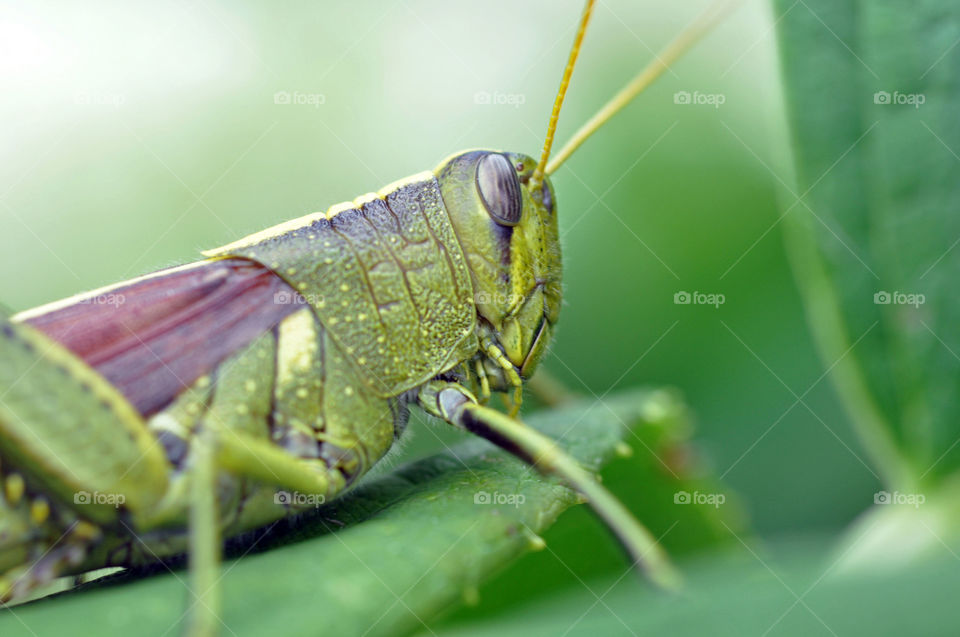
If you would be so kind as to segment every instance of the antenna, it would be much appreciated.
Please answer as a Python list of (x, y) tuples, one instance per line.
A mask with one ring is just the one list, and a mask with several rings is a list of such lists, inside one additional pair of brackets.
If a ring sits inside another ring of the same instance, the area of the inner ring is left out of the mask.
[[(692, 22), (673, 40), (642, 70), (576, 132), (547, 165), (545, 171), (547, 175), (553, 174), (560, 165), (588, 138), (652, 83), (682, 55), (728, 15), (742, 0), (720, 0), (709, 7)], [(555, 123), (562, 97), (562, 92), (558, 97), (551, 120), (552, 127)], [(549, 143), (552, 139), (553, 129), (548, 130), (548, 144), (545, 145), (544, 158), (548, 155)], [(570, 72), (575, 53), (577, 42), (568, 67)], [(561, 91), (565, 90), (566, 84), (561, 84)], [(569, 72), (563, 79), (568, 80)]]
[(529, 182), (530, 191), (535, 191), (543, 179), (550, 153), (561, 108), (589, 21), (595, 5), (595, 0), (587, 0), (562, 78), (549, 121), (543, 149), (540, 160)]

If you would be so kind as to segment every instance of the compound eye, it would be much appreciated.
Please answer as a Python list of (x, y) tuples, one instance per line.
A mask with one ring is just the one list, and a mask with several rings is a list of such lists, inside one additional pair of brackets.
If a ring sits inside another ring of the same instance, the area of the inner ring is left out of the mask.
[(522, 201), (521, 188), (517, 174), (511, 162), (503, 154), (491, 153), (482, 158), (478, 164), (476, 177), (477, 187), (487, 211), (499, 225), (513, 226), (519, 223), (522, 210)]

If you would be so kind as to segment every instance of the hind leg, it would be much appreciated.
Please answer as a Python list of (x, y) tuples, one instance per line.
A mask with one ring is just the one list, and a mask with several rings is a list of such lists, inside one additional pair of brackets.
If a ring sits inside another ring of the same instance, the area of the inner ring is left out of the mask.
[(0, 475), (0, 520), (0, 602), (5, 603), (13, 599), (22, 599), (64, 575), (72, 574), (82, 564), (90, 549), (103, 536), (100, 528), (66, 510), (52, 510), (49, 502), (44, 496), (27, 494), (20, 474)]

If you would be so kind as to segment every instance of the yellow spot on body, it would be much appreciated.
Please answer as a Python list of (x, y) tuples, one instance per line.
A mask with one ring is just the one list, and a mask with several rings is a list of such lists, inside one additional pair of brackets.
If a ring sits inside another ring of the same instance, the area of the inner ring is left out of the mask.
[(211, 381), (209, 376), (205, 375), (197, 379), (196, 384), (196, 388), (205, 388), (209, 386)]
[(81, 539), (91, 540), (99, 538), (102, 534), (98, 527), (91, 523), (80, 519), (79, 521), (75, 522), (72, 531), (71, 536)]
[(317, 334), (312, 311), (304, 309), (289, 316), (280, 323), (277, 356), (277, 383), (279, 387), (288, 386), (295, 383), (298, 378), (311, 372), (317, 348)]
[(331, 326), (335, 325), (338, 321), (339, 320), (335, 317), (330, 317), (328, 320), (330, 326)]
[(192, 402), (187, 405), (186, 410), (189, 415), (194, 416), (198, 415), (200, 412), (200, 408), (198, 404), (194, 402)]
[(295, 275), (297, 271), (296, 268), (295, 268), (292, 267), (287, 269), (287, 273), (290, 277), (291, 276)]
[(365, 313), (360, 313), (356, 316), (359, 321), (363, 321), (366, 320), (367, 316)]
[(376, 339), (378, 343), (382, 343), (385, 342), (386, 338), (384, 335), (380, 335)]
[(344, 283), (343, 282), (340, 286), (340, 290), (344, 292), (350, 291), (349, 290), (350, 288), (348, 284)]
[(354, 394), (354, 390), (352, 387), (348, 386), (344, 389), (344, 393), (348, 396), (352, 396)]
[(239, 404), (236, 408), (236, 412), (240, 415), (247, 415), (249, 412), (249, 407), (245, 404)]
[(309, 393), (307, 389), (303, 388), (299, 388), (296, 392), (296, 396), (301, 399), (305, 399), (308, 397)]
[(364, 357), (359, 357), (357, 361), (359, 363), (357, 364), (364, 365), (366, 362), (366, 358)]
[(329, 257), (327, 257), (324, 259), (324, 263), (328, 265), (332, 264), (333, 263), (333, 259)]
[(255, 391), (257, 386), (256, 382), (251, 379), (246, 381), (244, 385), (247, 392), (251, 393)]
[(6, 480), (4, 486), (4, 493), (6, 498), (10, 505), (15, 506), (19, 503), (24, 493), (25, 487), (24, 481), (21, 475), (16, 473), (10, 475)]
[(49, 504), (44, 498), (39, 498), (34, 500), (31, 504), (30, 514), (31, 520), (35, 525), (41, 525), (49, 518), (50, 510)]

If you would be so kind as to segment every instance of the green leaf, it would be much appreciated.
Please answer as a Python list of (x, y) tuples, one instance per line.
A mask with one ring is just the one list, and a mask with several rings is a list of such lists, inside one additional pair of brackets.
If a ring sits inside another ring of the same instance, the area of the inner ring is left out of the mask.
[(786, 198), (784, 211), (790, 251), (821, 351), (874, 465), (891, 488), (916, 489), (918, 482), (936, 480), (960, 466), (960, 391), (960, 301), (955, 280), (960, 264), (960, 215), (956, 214), (960, 196), (960, 46), (960, 15), (953, 0), (924, 0), (908, 3), (891, 0), (775, 0), (779, 21), (780, 44), (796, 174), (796, 191)]
[(834, 637), (846, 635), (899, 636), (906, 635), (954, 635), (960, 620), (960, 609), (953, 599), (960, 584), (960, 571), (950, 557), (913, 565), (910, 570), (896, 573), (851, 574), (838, 572), (829, 541), (809, 541), (782, 543), (734, 555), (717, 554), (680, 565), (688, 576), (687, 588), (681, 595), (650, 594), (629, 577), (592, 579), (561, 595), (515, 607), (499, 615), (461, 624), (448, 623), (434, 632), (443, 637), (505, 637), (535, 635), (553, 635), (569, 637), (627, 637), (639, 635), (669, 635), (679, 637), (739, 637), (747, 635), (774, 637)]
[[(573, 492), (532, 472), (529, 468), (481, 440), (470, 440), (445, 453), (412, 463), (367, 483), (284, 532), (282, 523), (271, 532), (248, 540), (240, 551), (256, 550), (224, 565), (222, 618), (230, 630), (226, 634), (247, 635), (282, 634), (398, 635), (421, 629), (441, 611), (473, 598), (481, 582), (539, 544), (535, 535), (551, 525), (560, 513), (579, 500)], [(137, 579), (126, 576), (54, 598), (18, 607), (0, 614), (0, 635), (18, 634), (53, 635), (80, 635), (177, 634), (186, 608), (185, 571)], [(588, 468), (597, 469), (611, 458), (623, 439), (634, 440), (623, 425), (645, 422), (665, 427), (679, 426), (684, 411), (672, 394), (664, 391), (631, 391), (602, 400), (538, 413), (529, 419), (530, 424), (556, 438)], [(479, 504), (474, 500), (482, 493), (508, 498), (512, 504)], [(271, 551), (256, 552), (285, 542)]]

